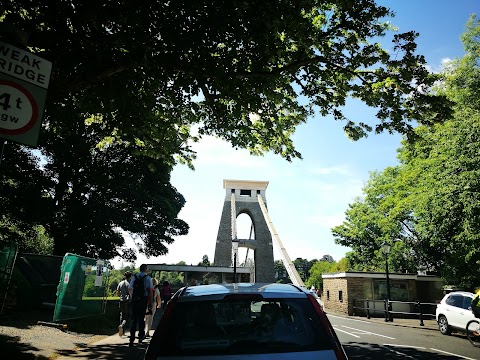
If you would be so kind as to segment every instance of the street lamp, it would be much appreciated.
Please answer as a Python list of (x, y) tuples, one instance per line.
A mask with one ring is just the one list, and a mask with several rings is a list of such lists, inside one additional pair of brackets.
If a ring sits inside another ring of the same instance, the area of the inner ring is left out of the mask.
[(238, 259), (238, 254), (239, 240), (235, 237), (236, 238), (232, 239), (233, 258), (233, 282), (233, 283), (237, 283), (237, 276), (236, 271)]
[(385, 242), (384, 241), (381, 245), (381, 250), (384, 255), (385, 255), (386, 268), (386, 272), (387, 292), (387, 311), (388, 317), (385, 318), (385, 321), (393, 321), (393, 319), (390, 313), (390, 301), (391, 297), (390, 292), (390, 282), (389, 278), (388, 261), (388, 255), (390, 251), (391, 247)]

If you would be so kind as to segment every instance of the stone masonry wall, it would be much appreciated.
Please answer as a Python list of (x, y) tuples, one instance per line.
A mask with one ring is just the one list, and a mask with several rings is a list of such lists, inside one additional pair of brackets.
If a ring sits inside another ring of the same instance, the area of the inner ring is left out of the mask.
[[(348, 305), (347, 282), (347, 278), (327, 278), (323, 280), (323, 289), (322, 298), (326, 311), (330, 310), (336, 312), (348, 314)], [(342, 299), (339, 298), (341, 293)]]
[(372, 283), (372, 279), (368, 278), (362, 278), (349, 278), (347, 282), (348, 286), (348, 289), (346, 301), (348, 302), (348, 314), (352, 316), (354, 312), (353, 307), (353, 301), (356, 299), (372, 299), (373, 297)]
[[(374, 295), (374, 285), (376, 281), (384, 281), (384, 279), (376, 277), (360, 277), (348, 276), (350, 277), (326, 278), (323, 279), (323, 287), (322, 300), (324, 301), (325, 309), (350, 315), (366, 315), (366, 310), (361, 309), (366, 307), (367, 303), (366, 299), (373, 300), (369, 302), (370, 316), (384, 316), (384, 304), (382, 299), (378, 299), (378, 294)], [(440, 282), (417, 281), (414, 279), (399, 279), (397, 275), (397, 278), (390, 278), (391, 284), (396, 284), (401, 283), (406, 284), (408, 297), (406, 301), (410, 302), (419, 300), (423, 302), (428, 298), (438, 296), (435, 290), (439, 287)], [(398, 314), (418, 311), (411, 306), (413, 305), (394, 301), (401, 299), (396, 299), (394, 294), (392, 294), (394, 300), (392, 310)], [(353, 305), (354, 299), (356, 308), (354, 312)], [(341, 291), (341, 300), (339, 295)]]
[[(325, 304), (325, 308), (334, 311), (344, 313), (349, 315), (353, 315), (353, 299), (359, 299), (372, 298), (372, 286), (370, 278), (344, 278), (334, 278), (332, 279), (324, 279), (323, 299)], [(329, 299), (327, 299), (327, 290), (329, 293)], [(340, 297), (340, 291), (342, 291), (341, 298)]]
[(413, 280), (407, 280), (408, 294), (408, 301), (416, 301), (418, 300), (417, 291), (417, 286), (416, 281), (412, 279)]
[[(237, 218), (241, 213), (245, 213), (249, 215), (253, 223), (255, 236), (254, 246), (255, 276), (255, 282), (262, 282), (269, 283), (275, 281), (274, 264), (272, 237), (258, 202), (254, 201), (242, 201), (236, 200), (236, 206)], [(214, 259), (215, 266), (231, 266), (232, 262), (231, 223), (231, 201), (225, 201), (224, 203), (216, 244)]]
[(232, 259), (231, 226), (231, 203), (226, 201), (225, 200), (220, 221), (216, 244), (214, 258), (214, 262), (215, 266), (224, 266), (228, 267), (232, 265)]

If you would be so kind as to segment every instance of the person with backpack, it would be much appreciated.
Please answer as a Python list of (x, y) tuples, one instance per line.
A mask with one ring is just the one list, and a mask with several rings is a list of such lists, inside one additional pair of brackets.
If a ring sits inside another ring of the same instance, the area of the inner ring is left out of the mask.
[(118, 327), (118, 332), (119, 336), (123, 336), (124, 332), (124, 328), (126, 324), (130, 317), (130, 306), (131, 308), (129, 289), (128, 290), (131, 277), (131, 271), (126, 271), (124, 275), (124, 280), (119, 283), (117, 287), (117, 294), (120, 298), (119, 304), (120, 320), (120, 324)]
[(148, 304), (148, 312), (152, 313), (153, 295), (153, 283), (151, 277), (147, 275), (148, 268), (146, 264), (142, 264), (140, 267), (140, 272), (132, 276), (129, 286), (130, 298), (132, 311), (130, 331), (130, 339), (129, 346), (132, 347), (135, 339), (135, 334), (138, 326), (139, 335), (138, 333), (139, 344), (140, 342), (141, 344), (145, 336), (145, 317), (147, 306)]

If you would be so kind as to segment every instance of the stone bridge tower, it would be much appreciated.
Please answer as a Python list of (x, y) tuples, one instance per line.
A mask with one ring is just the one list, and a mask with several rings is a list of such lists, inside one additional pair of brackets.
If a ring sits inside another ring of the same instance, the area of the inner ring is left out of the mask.
[[(232, 180), (224, 180), (223, 184), (226, 194), (217, 237), (214, 259), (214, 266), (233, 266), (232, 249), (232, 239), (236, 237), (236, 219), (241, 214), (247, 214), (251, 219), (254, 230), (255, 239), (238, 239), (238, 247), (245, 247), (254, 250), (255, 276), (255, 282), (275, 282), (274, 269), (274, 262), (272, 238), (271, 234), (259, 203), (257, 195), (261, 195), (266, 207), (266, 202), (265, 191), (268, 185), (268, 181)], [(236, 212), (232, 217), (232, 211)]]

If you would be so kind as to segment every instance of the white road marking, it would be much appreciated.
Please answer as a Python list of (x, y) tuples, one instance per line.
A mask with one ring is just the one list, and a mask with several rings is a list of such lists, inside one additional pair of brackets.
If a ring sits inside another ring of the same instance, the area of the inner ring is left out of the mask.
[[(352, 328), (344, 325), (333, 325), (335, 330), (352, 336), (360, 339), (360, 336), (354, 335), (357, 334), (374, 335), (391, 339), (395, 340), (395, 338), (390, 337), (366, 331), (359, 329)], [(422, 350), (426, 350), (425, 347), (405, 345), (391, 344), (383, 344), (388, 350), (411, 359), (416, 359), (411, 356), (392, 349), (388, 349), (388, 346), (394, 347), (413, 348)], [(430, 350), (449, 355), (454, 356), (468, 360), (476, 360), (476, 359), (445, 351), (434, 348), (430, 348)], [(342, 319), (350, 321), (355, 321), (363, 323), (371, 324), (371, 322), (338, 316), (327, 314), (327, 317)], [(349, 332), (342, 330), (337, 327), (341, 326), (348, 329), (355, 330), (355, 332)]]
[(393, 349), (391, 349), (387, 347), (386, 348), (386, 349), (396, 354), (401, 355), (407, 358), (413, 359), (417, 359), (416, 358)]
[(407, 345), (391, 344), (382, 344), (385, 346), (399, 347), (406, 348), (412, 348), (426, 350), (426, 348), (425, 347), (417, 346)]
[(449, 355), (456, 356), (464, 359), (471, 360), (475, 360), (475, 359), (467, 357), (453, 353), (448, 352), (433, 348), (430, 349), (432, 350)]
[[(430, 350), (458, 357), (469, 360), (475, 360), (475, 359), (456, 354), (454, 353), (448, 352), (433, 348), (430, 348)], [(426, 350), (426, 348), (425, 347), (415, 346), (406, 345), (392, 344), (383, 344), (383, 346), (399, 347), (406, 348), (413, 348), (417, 349)], [(387, 349), (398, 354), (414, 359), (414, 358), (406, 354), (404, 354), (398, 351), (394, 351), (391, 349)]]
[(381, 337), (390, 339), (395, 340), (395, 338), (379, 334), (367, 331), (360, 329), (353, 328), (343, 325), (341, 326), (352, 330), (358, 331), (361, 333), (359, 334), (371, 335), (375, 335)]
[(346, 333), (347, 334), (357, 338), (360, 338), (360, 336), (358, 336), (352, 333), (339, 329), (334, 326), (335, 331), (338, 332)]
[(365, 321), (364, 320), (352, 319), (338, 316), (327, 314), (327, 317), (330, 317), (342, 319), (350, 321), (355, 321), (368, 324), (371, 324), (371, 322)]

